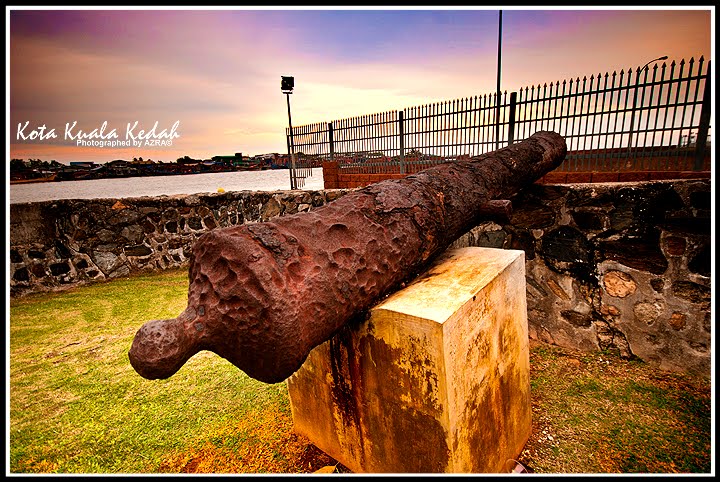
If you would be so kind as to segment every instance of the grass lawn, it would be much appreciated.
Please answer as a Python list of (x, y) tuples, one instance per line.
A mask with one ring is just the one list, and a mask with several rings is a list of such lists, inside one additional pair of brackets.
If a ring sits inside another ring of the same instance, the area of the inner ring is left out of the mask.
[[(252, 379), (223, 359), (206, 351), (195, 356), (168, 380), (145, 380), (129, 364), (127, 353), (138, 328), (148, 320), (175, 317), (187, 306), (187, 271), (183, 269), (135, 276), (76, 288), (58, 293), (38, 294), (10, 300), (10, 420), (9, 473), (307, 473), (332, 465), (338, 473), (347, 470), (293, 431), (286, 383), (266, 384)], [(658, 371), (640, 362), (623, 360), (606, 353), (578, 353), (535, 342), (531, 348), (531, 382), (533, 410), (533, 433), (518, 460), (535, 473), (709, 473), (711, 469), (711, 388), (708, 380)]]

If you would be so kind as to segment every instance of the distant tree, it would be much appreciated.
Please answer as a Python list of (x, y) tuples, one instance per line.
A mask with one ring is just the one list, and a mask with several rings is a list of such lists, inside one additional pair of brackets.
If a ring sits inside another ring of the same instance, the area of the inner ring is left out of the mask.
[(26, 164), (24, 160), (17, 158), (13, 158), (15, 159), (11, 159), (10, 166), (10, 170), (13, 171), (22, 170), (26, 168)]
[(33, 169), (42, 169), (48, 167), (48, 163), (39, 159), (36, 159), (30, 158), (27, 166)]
[(138, 158), (137, 157), (133, 157), (133, 161), (134, 163), (138, 162)]

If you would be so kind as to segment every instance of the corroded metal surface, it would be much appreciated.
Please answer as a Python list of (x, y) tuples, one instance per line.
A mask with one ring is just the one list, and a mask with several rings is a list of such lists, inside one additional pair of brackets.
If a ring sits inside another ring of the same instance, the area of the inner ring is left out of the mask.
[(203, 349), (214, 352), (258, 380), (274, 384), (287, 378), (300, 367), (312, 349), (325, 341), (357, 313), (361, 313), (416, 274), (460, 235), (477, 224), (488, 211), (489, 200), (506, 199), (559, 165), (566, 155), (566, 143), (558, 133), (540, 131), (523, 142), (466, 161), (443, 164), (402, 179), (383, 181), (358, 190), (315, 210), (277, 218), (267, 222), (211, 230), (199, 238), (193, 248), (189, 274), (188, 307), (175, 319), (147, 321), (138, 331), (128, 354), (131, 364), (139, 374), (148, 379), (169, 378), (191, 357)]

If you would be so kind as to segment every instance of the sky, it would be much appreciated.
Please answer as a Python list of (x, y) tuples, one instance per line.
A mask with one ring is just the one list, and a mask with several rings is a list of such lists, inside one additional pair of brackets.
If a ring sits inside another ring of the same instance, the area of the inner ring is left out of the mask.
[[(103, 162), (141, 157), (170, 163), (183, 156), (206, 159), (216, 155), (286, 153), (287, 99), (280, 89), (281, 76), (294, 76), (296, 86), (290, 97), (292, 124), (297, 126), (493, 93), (497, 83), (499, 10), (486, 7), (377, 7), (373, 7), (223, 8), (207, 10), (188, 7), (161, 10), (87, 9), (65, 10), (6, 8), (7, 41), (7, 158)], [(509, 92), (529, 86), (638, 67), (665, 54), (670, 60), (713, 59), (714, 33), (714, 7), (663, 7), (626, 9), (599, 7), (502, 7), (501, 90)], [(126, 141), (133, 138), (141, 145), (128, 147), (78, 145), (79, 131), (98, 132), (104, 124), (104, 140)], [(144, 143), (138, 132), (155, 127), (155, 145)]]

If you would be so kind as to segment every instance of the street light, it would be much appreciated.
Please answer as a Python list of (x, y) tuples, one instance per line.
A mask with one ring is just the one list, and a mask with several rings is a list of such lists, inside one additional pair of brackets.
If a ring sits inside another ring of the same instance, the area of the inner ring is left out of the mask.
[(499, 11), (498, 36), (498, 49), (497, 72), (496, 104), (496, 150), (499, 149), (500, 125), (500, 100), (501, 92), (500, 94), (501, 82), (501, 51), (502, 29), (502, 10)]
[(650, 61), (646, 63), (640, 71), (644, 71), (648, 66), (651, 63), (661, 60), (667, 60), (668, 58), (668, 56), (664, 56), (657, 58)]
[(638, 86), (640, 73), (644, 71), (650, 64), (657, 61), (664, 60), (668, 59), (668, 56), (663, 56), (652, 60), (646, 63), (642, 68), (637, 70), (636, 75), (636, 82), (634, 94), (633, 104), (631, 114), (630, 125), (629, 129), (628, 150), (628, 154), (632, 148), (632, 141), (634, 126), (634, 121), (637, 98), (638, 90)]
[(281, 91), (286, 95), (287, 101), (288, 115), (290, 138), (289, 148), (291, 161), (290, 172), (291, 189), (297, 189), (294, 173), (296, 165), (295, 160), (293, 132), (291, 118), (291, 114), (289, 96), (292, 92), (294, 87), (294, 77), (290, 76), (281, 76)]

